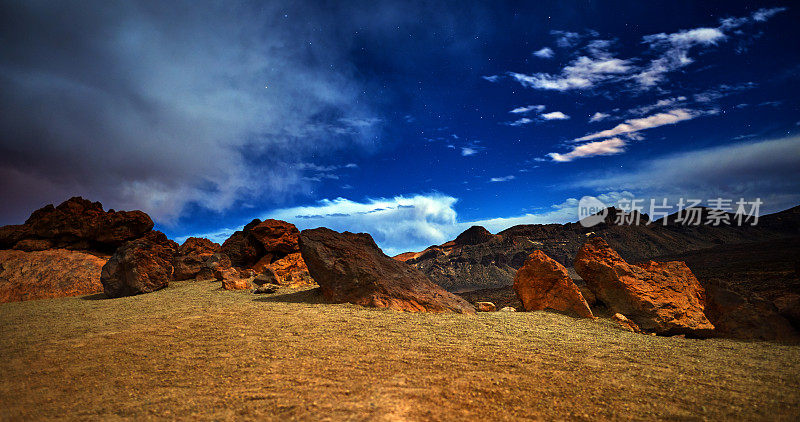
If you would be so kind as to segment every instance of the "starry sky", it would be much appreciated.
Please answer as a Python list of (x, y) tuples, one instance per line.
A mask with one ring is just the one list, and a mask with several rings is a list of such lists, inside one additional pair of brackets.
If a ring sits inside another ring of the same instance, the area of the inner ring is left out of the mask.
[(318, 227), (369, 232), (389, 255), (445, 242), (475, 223), (495, 232), (517, 224), (577, 221), (577, 199), (590, 194), (609, 204), (629, 198), (762, 198), (762, 212), (779, 211), (800, 203), (800, 8), (790, 2), (586, 1), (501, 2), (275, 1), (215, 2), (1, 1), (0, 6), (0, 180), (0, 224), (21, 223), (33, 209), (80, 195), (116, 209), (141, 209), (152, 215), (157, 227), (178, 241), (195, 234), (221, 241), (253, 218), (281, 218), (304, 228)]

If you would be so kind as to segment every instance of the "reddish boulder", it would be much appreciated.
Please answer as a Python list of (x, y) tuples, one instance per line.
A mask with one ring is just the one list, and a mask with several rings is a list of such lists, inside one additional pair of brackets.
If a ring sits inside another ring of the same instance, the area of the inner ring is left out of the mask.
[(177, 254), (185, 256), (188, 255), (211, 255), (219, 251), (220, 245), (206, 238), (190, 237), (177, 249)]
[(217, 269), (214, 273), (216, 280), (222, 282), (222, 288), (226, 290), (241, 290), (250, 289), (253, 276), (252, 270), (246, 270), (240, 271), (234, 268)]
[(525, 311), (533, 311), (549, 309), (585, 318), (594, 318), (589, 306), (578, 288), (570, 277), (566, 268), (539, 250), (537, 250), (530, 254), (524, 264), (517, 272), (514, 279), (514, 290), (522, 303)]
[(476, 302), (475, 305), (477, 311), (480, 312), (492, 312), (496, 311), (496, 305), (492, 302), (487, 302), (484, 301), (480, 302)]
[(659, 263), (652, 261), (637, 265), (629, 264), (623, 259), (599, 236), (588, 239), (576, 256), (575, 269), (595, 294), (598, 300), (606, 305), (614, 312), (624, 314), (644, 330), (664, 335), (685, 334), (695, 336), (709, 336), (715, 327), (704, 314), (705, 300), (705, 290), (684, 262), (676, 261)]
[(221, 246), (220, 251), (228, 256), (233, 266), (241, 267), (248, 267), (253, 265), (259, 261), (266, 253), (263, 248), (254, 237), (250, 236), (248, 232), (244, 231), (235, 231)]
[(112, 251), (127, 241), (138, 238), (153, 229), (153, 223), (149, 216), (141, 211), (104, 211), (100, 202), (92, 202), (79, 197), (73, 197), (56, 207), (49, 205), (33, 212), (22, 227), (8, 231), (20, 230), (15, 234), (6, 232), (5, 237), (18, 237), (19, 241), (27, 239), (46, 239), (52, 242), (52, 247), (79, 250), (87, 250)]
[(101, 269), (108, 259), (83, 252), (58, 249), (44, 251), (26, 252), (18, 250), (0, 250), (0, 302), (8, 302), (92, 294), (103, 292), (103, 287), (100, 281)]
[(385, 255), (375, 243), (370, 235), (365, 233), (338, 233), (326, 228), (301, 231), (299, 246), (304, 260), (313, 279), (320, 285), (322, 292), (327, 299), (337, 302), (350, 302), (358, 305), (392, 309), (411, 312), (440, 312), (475, 313), (474, 308), (465, 300), (446, 291), (434, 283), (420, 271), (404, 263), (395, 260)]
[(213, 254), (219, 250), (220, 245), (204, 238), (190, 237), (179, 247), (173, 261), (174, 270), (173, 275), (173, 280), (186, 280), (195, 278), (203, 267), (205, 263)]
[(109, 297), (119, 297), (151, 292), (166, 287), (173, 276), (173, 268), (172, 264), (178, 245), (159, 231), (153, 231), (141, 238), (128, 242), (119, 248), (103, 267), (100, 280), (103, 286), (105, 294)]
[(250, 233), (262, 246), (266, 253), (281, 256), (296, 252), (299, 252), (298, 240), (299, 236), (299, 230), (293, 224), (280, 220), (268, 219), (251, 227)]
[(274, 276), (278, 285), (296, 288), (317, 285), (311, 276), (305, 262), (302, 258), (301, 254), (298, 252), (289, 254), (266, 265), (260, 266), (258, 264), (252, 268), (258, 273), (271, 272)]

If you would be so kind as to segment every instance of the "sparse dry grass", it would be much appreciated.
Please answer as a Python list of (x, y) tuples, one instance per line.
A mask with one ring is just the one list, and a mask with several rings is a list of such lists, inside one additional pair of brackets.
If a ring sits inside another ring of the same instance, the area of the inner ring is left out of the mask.
[(770, 343), (649, 337), (620, 331), (608, 320), (579, 320), (551, 313), (495, 313), (472, 316), (412, 314), (322, 303), (315, 291), (283, 292), (268, 296), (218, 290), (216, 284), (184, 282), (152, 294), (120, 299), (71, 298), (0, 304), (0, 419), (228, 419), (375, 420), (646, 419), (744, 419), (797, 420), (800, 414), (800, 347)]

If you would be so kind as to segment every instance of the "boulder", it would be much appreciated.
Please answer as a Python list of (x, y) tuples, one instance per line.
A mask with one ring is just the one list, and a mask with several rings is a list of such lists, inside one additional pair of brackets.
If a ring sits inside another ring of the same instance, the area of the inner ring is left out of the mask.
[(778, 309), (770, 302), (756, 295), (745, 296), (726, 287), (710, 284), (706, 288), (706, 306), (705, 313), (716, 328), (716, 332), (719, 336), (743, 339), (752, 339), (790, 341), (797, 340), (797, 335), (790, 322), (780, 315)]
[(108, 258), (83, 252), (60, 249), (28, 252), (17, 250), (0, 250), (0, 302), (8, 302), (92, 294), (103, 292), (103, 287), (100, 281), (101, 270)]
[(329, 300), (336, 302), (348, 302), (360, 305), (414, 312), (440, 312), (475, 313), (474, 308), (466, 301), (442, 289), (417, 269), (386, 256), (375, 243), (371, 236), (365, 233), (336, 232), (326, 228), (301, 231), (299, 246), (304, 260), (312, 277), (319, 285), (324, 296)]
[(714, 326), (704, 314), (705, 300), (705, 290), (688, 267), (682, 261), (662, 262), (651, 261), (637, 265), (629, 264), (600, 237), (590, 237), (576, 255), (575, 269), (600, 301), (610, 308), (612, 312), (624, 314), (642, 329), (662, 335), (686, 334), (691, 336), (704, 337), (712, 333)]
[(518, 270), (514, 279), (514, 290), (522, 303), (524, 311), (534, 311), (548, 309), (585, 318), (595, 318), (589, 306), (578, 288), (570, 277), (566, 268), (539, 250), (537, 250), (530, 254), (522, 267)]
[(130, 240), (137, 239), (153, 229), (153, 222), (148, 215), (141, 211), (104, 211), (100, 202), (92, 202), (79, 197), (73, 197), (56, 207), (49, 205), (33, 212), (22, 226), (7, 226), (0, 230), (0, 247), (8, 247), (12, 240), (14, 249), (29, 250), (40, 250), (46, 246), (42, 241), (50, 242), (47, 248), (63, 248), (75, 250), (90, 250), (110, 252)]
[(495, 304), (491, 302), (476, 302), (475, 307), (478, 312), (493, 312), (497, 309), (496, 308)]
[(190, 237), (179, 247), (173, 260), (174, 271), (173, 276), (173, 280), (182, 280), (195, 279), (207, 260), (220, 249), (220, 245), (204, 238)]
[(516, 312), (516, 308), (508, 306), (500, 309), (499, 312)]
[(638, 333), (643, 333), (639, 326), (625, 316), (619, 313), (615, 313), (612, 317), (613, 322), (614, 321), (624, 329), (631, 332)]
[(248, 267), (258, 262), (265, 254), (262, 246), (257, 241), (257, 240), (244, 231), (235, 231), (221, 246), (220, 251), (229, 257), (232, 265), (240, 267)]
[(243, 271), (241, 272), (234, 268), (228, 268), (215, 271), (214, 275), (217, 280), (222, 282), (222, 288), (225, 290), (243, 290), (250, 289), (251, 287), (252, 274), (248, 271)]
[(206, 238), (188, 237), (184, 242), (177, 250), (177, 254), (185, 256), (192, 255), (199, 255), (201, 256), (214, 254), (220, 250), (220, 245)]
[(271, 269), (266, 269), (265, 271), (258, 275), (254, 277), (253, 282), (255, 285), (260, 286), (268, 284), (278, 285), (278, 281), (275, 275)]
[(268, 219), (255, 225), (250, 228), (250, 233), (261, 245), (265, 252), (279, 256), (286, 255), (292, 253), (299, 252), (298, 240), (299, 236), (299, 230), (293, 224), (280, 220)]
[(172, 264), (178, 245), (159, 231), (152, 231), (142, 238), (128, 242), (119, 248), (103, 267), (100, 280), (103, 286), (105, 294), (109, 297), (119, 297), (151, 292), (166, 287), (173, 276), (173, 268)]
[(268, 270), (272, 272), (276, 279), (276, 284), (295, 288), (317, 285), (311, 276), (305, 262), (302, 258), (301, 254), (298, 252), (289, 254), (282, 258), (278, 259), (267, 265), (264, 270)]

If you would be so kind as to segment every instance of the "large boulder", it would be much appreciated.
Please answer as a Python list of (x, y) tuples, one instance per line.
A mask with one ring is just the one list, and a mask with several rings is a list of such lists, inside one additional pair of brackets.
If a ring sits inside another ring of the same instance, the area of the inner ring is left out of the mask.
[(108, 258), (83, 252), (60, 249), (52, 250), (28, 252), (17, 250), (0, 250), (0, 302), (7, 302), (84, 295), (103, 292), (103, 287), (100, 281), (101, 270)]
[(702, 337), (709, 336), (714, 329), (714, 325), (710, 322), (704, 313), (705, 301), (705, 291), (686, 264), (680, 261), (664, 262), (651, 261), (637, 265), (630, 264), (623, 259), (600, 237), (592, 237), (587, 240), (576, 256), (575, 269), (595, 294), (598, 300), (607, 305), (613, 312), (623, 314), (636, 323), (642, 330), (664, 335), (672, 335), (683, 334)]
[(173, 276), (173, 259), (178, 247), (176, 243), (170, 240), (162, 233), (158, 231), (152, 231), (144, 237), (128, 242), (119, 248), (103, 267), (100, 280), (107, 297), (119, 297), (151, 292), (166, 287)]
[(291, 253), (299, 252), (298, 240), (299, 238), (299, 230), (292, 224), (284, 221), (272, 219), (268, 219), (255, 225), (250, 228), (250, 235), (254, 237), (261, 245), (265, 252), (278, 256), (284, 256)]
[(141, 211), (104, 211), (100, 202), (92, 202), (79, 197), (73, 197), (56, 207), (49, 205), (33, 212), (23, 225), (3, 227), (0, 231), (0, 247), (24, 250), (40, 250), (54, 248), (64, 248), (74, 250), (92, 250), (110, 253), (125, 242), (138, 238), (152, 230), (154, 224), (148, 215)]
[(173, 280), (186, 280), (195, 278), (209, 258), (220, 249), (220, 245), (204, 238), (190, 237), (179, 247), (173, 260), (173, 265), (174, 269), (173, 276)]
[(717, 334), (724, 337), (747, 339), (790, 341), (798, 340), (797, 334), (788, 320), (780, 315), (778, 309), (770, 302), (756, 295), (745, 296), (725, 286), (710, 284), (706, 286), (706, 306), (705, 313), (711, 322), (715, 325)]
[(221, 246), (220, 251), (228, 256), (232, 264), (238, 267), (250, 267), (259, 261), (266, 253), (263, 248), (254, 237), (253, 237), (246, 231), (249, 225), (244, 230), (234, 232)]
[(265, 260), (269, 263), (284, 257), (289, 254), (299, 252), (298, 241), (299, 231), (293, 224), (283, 221), (271, 219), (263, 221), (255, 219), (236, 232), (222, 244), (221, 251), (229, 256), (234, 266), (248, 268)]
[(271, 262), (265, 263), (266, 259), (253, 266), (254, 270), (259, 273), (271, 273), (275, 278), (278, 285), (295, 288), (311, 286), (316, 285), (308, 270), (308, 268), (300, 253), (297, 252), (289, 254), (284, 257)]
[(301, 231), (299, 245), (303, 257), (314, 280), (320, 285), (322, 292), (327, 299), (337, 302), (348, 302), (360, 305), (414, 312), (441, 312), (474, 313), (474, 308), (466, 301), (442, 289), (421, 272), (406, 264), (395, 260), (385, 255), (375, 243), (371, 236), (365, 233), (338, 233), (326, 228)]
[(514, 280), (514, 290), (522, 303), (525, 311), (534, 311), (548, 309), (585, 318), (594, 318), (593, 314), (579, 289), (569, 276), (568, 271), (564, 266), (547, 256), (544, 252), (537, 250), (530, 254), (524, 265), (518, 270)]

